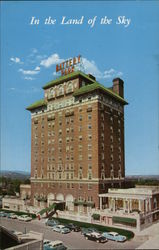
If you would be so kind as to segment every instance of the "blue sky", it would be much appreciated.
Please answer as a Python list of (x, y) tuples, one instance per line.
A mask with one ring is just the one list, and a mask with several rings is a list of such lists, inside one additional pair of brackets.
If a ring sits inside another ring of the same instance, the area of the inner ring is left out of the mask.
[[(81, 54), (83, 58), (83, 63), (85, 68), (85, 72), (94, 74), (100, 82), (106, 86), (110, 86), (113, 78), (118, 75), (125, 81), (125, 99), (130, 103), (125, 109), (125, 146), (126, 174), (159, 174), (159, 156), (158, 109), (159, 105), (158, 101), (159, 65), (159, 2), (155, 1), (123, 1), (119, 2), (115, 1), (89, 2), (29, 2), (18, 2), (2, 2), (1, 9), (1, 113), (1, 169), (30, 171), (31, 141), (31, 126), (30, 113), (24, 109), (33, 102), (43, 97), (43, 91), (41, 87), (50, 80), (55, 78), (55, 64), (65, 59)], [(79, 19), (83, 16), (83, 24), (79, 25), (61, 25), (62, 16), (66, 16), (66, 20), (71, 19)], [(131, 19), (129, 26), (126, 27), (122, 24), (116, 24), (117, 18), (124, 15), (126, 19)], [(50, 16), (52, 19), (56, 19), (56, 24), (52, 25), (44, 25), (44, 20)], [(105, 16), (113, 22), (109, 25), (101, 25), (100, 20)], [(30, 25), (32, 16), (40, 20), (39, 25)], [(96, 16), (96, 21), (93, 28), (88, 24), (88, 20)]]

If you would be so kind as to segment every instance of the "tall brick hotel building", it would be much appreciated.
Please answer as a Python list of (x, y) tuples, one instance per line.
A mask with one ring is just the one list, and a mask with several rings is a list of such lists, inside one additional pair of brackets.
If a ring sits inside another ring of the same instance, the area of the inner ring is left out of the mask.
[(96, 81), (95, 77), (89, 74), (87, 75), (80, 71), (76, 71), (60, 77), (50, 82), (43, 87), (44, 91), (44, 99), (34, 103), (27, 108), (31, 113), (32, 134), (31, 137), (31, 201), (34, 206), (46, 207), (57, 201), (63, 201), (67, 210), (89, 213), (92, 207), (99, 207), (99, 194), (107, 192), (108, 188), (113, 187), (119, 188), (123, 186), (125, 174), (124, 151), (124, 107), (127, 103), (124, 99), (124, 82), (119, 78), (113, 79), (113, 84), (111, 88), (107, 88)]

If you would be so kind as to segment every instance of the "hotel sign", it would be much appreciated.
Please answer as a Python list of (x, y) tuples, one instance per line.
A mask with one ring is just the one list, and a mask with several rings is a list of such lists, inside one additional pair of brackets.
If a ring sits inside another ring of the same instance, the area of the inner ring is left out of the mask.
[(64, 75), (66, 75), (70, 73), (74, 72), (75, 66), (76, 65), (80, 63), (81, 61), (81, 57), (80, 55), (76, 57), (74, 57), (68, 60), (56, 65), (56, 72), (62, 71), (61, 72), (62, 77)]

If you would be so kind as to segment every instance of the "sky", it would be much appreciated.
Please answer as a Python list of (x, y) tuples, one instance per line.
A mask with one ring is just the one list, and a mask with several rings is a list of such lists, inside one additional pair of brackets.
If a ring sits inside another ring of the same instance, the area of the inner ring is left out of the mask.
[[(15, 1), (7, 2), (1, 2), (1, 169), (6, 170), (30, 171), (31, 159), (31, 117), (29, 112), (25, 108), (29, 105), (37, 100), (41, 99), (44, 95), (42, 87), (48, 82), (58, 76), (55, 74), (56, 64), (66, 59), (76, 56), (81, 55), (83, 62), (83, 69), (85, 73), (92, 73), (100, 83), (107, 87), (111, 86), (113, 77), (121, 77), (124, 81), (124, 85), (125, 99), (130, 103), (125, 108), (125, 161), (126, 175), (148, 175), (159, 174), (159, 135), (158, 131), (159, 123), (159, 22), (159, 1), (87, 1), (89, 2), (61, 1), (43, 1), (39, 2), (29, 1), (27, 2)], [(52, 18), (52, 24), (45, 24), (45, 19)], [(80, 24), (71, 24), (71, 19), (77, 19)], [(107, 24), (101, 24), (101, 18), (107, 19)], [(31, 21), (36, 19), (36, 23)]]

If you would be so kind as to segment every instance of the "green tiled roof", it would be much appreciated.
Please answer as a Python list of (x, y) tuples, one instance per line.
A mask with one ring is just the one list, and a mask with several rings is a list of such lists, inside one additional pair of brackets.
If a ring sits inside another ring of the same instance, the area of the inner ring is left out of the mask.
[(30, 111), (34, 109), (39, 107), (46, 106), (46, 101), (43, 99), (40, 100), (35, 102), (26, 108), (26, 109)]
[(105, 87), (101, 84), (95, 81), (94, 82), (94, 83), (86, 85), (75, 91), (73, 95), (75, 96), (79, 96), (83, 94), (91, 92), (95, 90), (99, 90), (98, 89), (103, 91), (108, 94), (119, 100), (125, 104), (128, 104), (122, 97), (112, 91), (112, 90)]
[(76, 72), (71, 73), (67, 75), (62, 76), (56, 79), (49, 82), (45, 85), (44, 84), (43, 89), (46, 89), (58, 84), (59, 84), (64, 81), (67, 80), (68, 80), (75, 77), (80, 75), (81, 76), (85, 78), (91, 82), (92, 82), (96, 81), (94, 80), (87, 75), (80, 71), (76, 71)]

